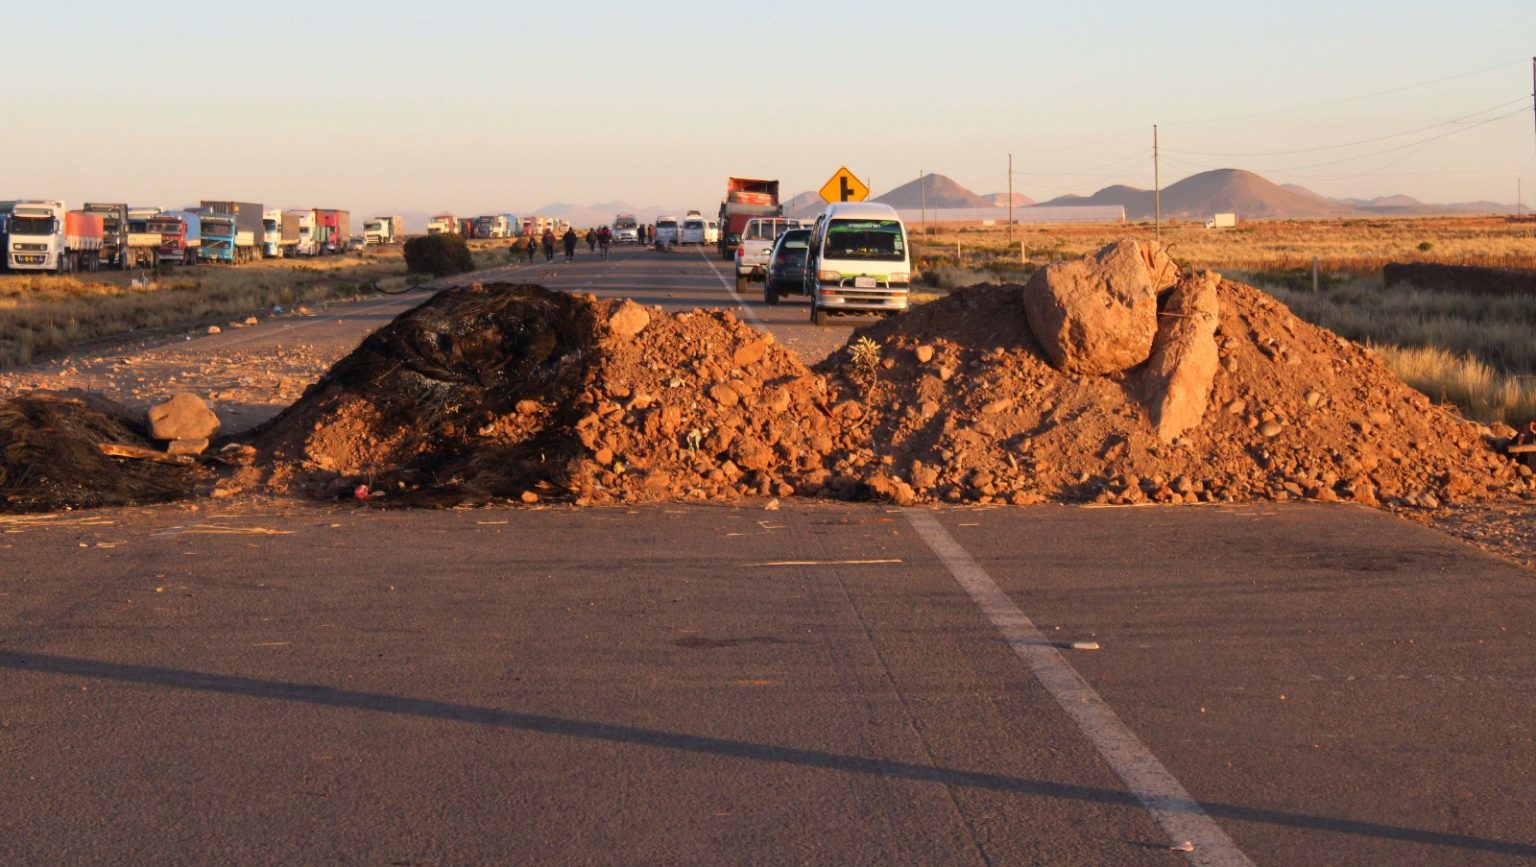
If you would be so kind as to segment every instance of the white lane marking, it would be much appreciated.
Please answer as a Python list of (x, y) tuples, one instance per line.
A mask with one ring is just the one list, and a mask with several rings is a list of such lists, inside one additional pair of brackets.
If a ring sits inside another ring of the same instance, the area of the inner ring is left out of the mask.
[(910, 524), (1040, 681), (1170, 837), (1174, 847), (1192, 841), (1191, 863), (1215, 867), (1253, 867), (1251, 862), (1099, 695), (1064, 659), (1049, 641), (929, 511), (911, 508), (903, 510)]
[(741, 308), (746, 315), (760, 331), (769, 331), (768, 327), (758, 316), (753, 309), (749, 307), (743, 297), (736, 292), (735, 288), (720, 272), (713, 262), (704, 251), (700, 249), (699, 254), (704, 261)]

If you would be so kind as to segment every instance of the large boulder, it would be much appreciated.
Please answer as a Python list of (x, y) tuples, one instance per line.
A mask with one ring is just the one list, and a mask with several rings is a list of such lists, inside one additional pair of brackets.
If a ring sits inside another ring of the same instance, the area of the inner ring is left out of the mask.
[(1208, 403), (1219, 360), (1215, 334), (1219, 320), (1218, 290), (1220, 275), (1213, 272), (1200, 272), (1175, 284), (1165, 298), (1150, 360), (1145, 373), (1144, 386), (1150, 417), (1160, 439), (1168, 443), (1200, 423)]
[(153, 439), (166, 441), (187, 440), (209, 440), (216, 436), (221, 426), (217, 416), (199, 396), (189, 393), (178, 393), (165, 402), (150, 406), (146, 413), (146, 424)]
[(1157, 329), (1157, 293), (1175, 282), (1178, 270), (1160, 247), (1124, 239), (1080, 260), (1049, 265), (1035, 274), (1024, 289), (1024, 302), (1029, 325), (1053, 365), (1063, 372), (1075, 374), (1105, 374), (1126, 370), (1148, 359)]

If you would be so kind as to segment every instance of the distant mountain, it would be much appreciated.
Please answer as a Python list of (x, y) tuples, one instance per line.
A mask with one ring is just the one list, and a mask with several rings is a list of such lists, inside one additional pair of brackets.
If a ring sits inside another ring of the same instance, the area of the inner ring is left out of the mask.
[(817, 191), (807, 191), (796, 195), (783, 203), (785, 216), (792, 219), (805, 220), (812, 220), (825, 208), (826, 204)]
[[(584, 206), (567, 203), (552, 203), (531, 211), (511, 211), (520, 215), (526, 214), (562, 218), (579, 228), (593, 227), (611, 224), (616, 215), (621, 213), (634, 215), (639, 222), (645, 224), (654, 222), (658, 216), (669, 215), (681, 218), (690, 209), (686, 207), (635, 206), (623, 201), (611, 201)], [(718, 206), (694, 206), (707, 217), (713, 216)]]
[[(1345, 215), (1348, 207), (1306, 193), (1285, 189), (1251, 172), (1233, 169), (1219, 169), (1194, 175), (1165, 188), (1161, 195), (1162, 212), (1165, 217), (1203, 219), (1220, 212), (1231, 212), (1245, 218), (1313, 218)], [(1151, 219), (1155, 212), (1155, 197), (1152, 191), (1120, 185), (1106, 188), (1089, 197), (1063, 196), (1045, 203), (1049, 205), (1122, 205), (1129, 220)]]
[(920, 180), (913, 180), (871, 200), (900, 210), (921, 208), (925, 203), (927, 208), (993, 208), (993, 202), (987, 198), (974, 193), (944, 175), (928, 174)]
[[(1005, 192), (987, 194), (983, 196), (992, 206), (1006, 209), (1009, 205), (1009, 194)], [(1034, 200), (1023, 194), (1015, 192), (1013, 196), (1013, 207), (1023, 207), (1035, 204)]]

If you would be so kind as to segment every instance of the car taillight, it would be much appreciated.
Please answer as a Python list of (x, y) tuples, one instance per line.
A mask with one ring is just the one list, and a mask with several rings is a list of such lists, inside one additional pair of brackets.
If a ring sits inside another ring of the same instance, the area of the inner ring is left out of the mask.
[(775, 257), (775, 264), (782, 264), (786, 261), (786, 257), (781, 253)]

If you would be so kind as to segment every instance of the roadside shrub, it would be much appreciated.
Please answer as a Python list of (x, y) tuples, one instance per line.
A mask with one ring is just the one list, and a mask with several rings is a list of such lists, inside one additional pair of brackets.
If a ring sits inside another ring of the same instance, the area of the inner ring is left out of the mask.
[(461, 236), (454, 234), (440, 234), (414, 237), (405, 242), (403, 251), (408, 271), (413, 274), (429, 274), (435, 277), (444, 277), (475, 270), (475, 264), (466, 242)]

